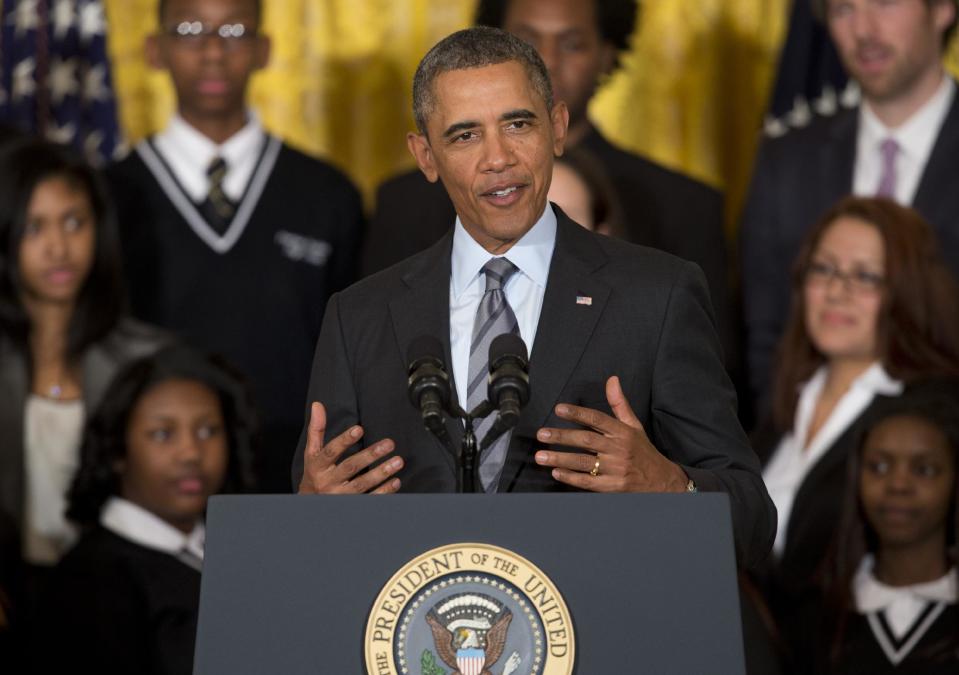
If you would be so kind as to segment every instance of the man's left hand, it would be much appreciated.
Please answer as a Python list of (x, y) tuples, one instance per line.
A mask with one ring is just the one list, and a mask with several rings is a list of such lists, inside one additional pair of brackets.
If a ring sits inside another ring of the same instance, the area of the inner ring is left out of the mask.
[(553, 446), (576, 448), (587, 452), (559, 452), (551, 450), (539, 450), (534, 458), (539, 465), (553, 467), (552, 475), (556, 480), (581, 489), (598, 492), (683, 492), (687, 490), (688, 478), (683, 470), (660, 453), (650, 441), (640, 421), (634, 413), (624, 394), (618, 376), (611, 376), (606, 383), (606, 395), (615, 418), (595, 410), (567, 404), (558, 404), (555, 411), (558, 417), (581, 424), (585, 429), (541, 428), (537, 434), (537, 439)]

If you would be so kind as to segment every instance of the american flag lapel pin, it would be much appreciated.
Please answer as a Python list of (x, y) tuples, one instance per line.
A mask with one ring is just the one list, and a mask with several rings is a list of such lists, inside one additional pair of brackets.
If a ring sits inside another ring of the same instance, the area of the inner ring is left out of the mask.
[(592, 296), (576, 295), (576, 305), (592, 306)]

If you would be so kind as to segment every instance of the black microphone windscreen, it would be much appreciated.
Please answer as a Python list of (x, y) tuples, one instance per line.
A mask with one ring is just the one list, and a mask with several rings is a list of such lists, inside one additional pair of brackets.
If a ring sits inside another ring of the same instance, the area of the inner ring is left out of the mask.
[(443, 346), (439, 339), (431, 335), (423, 335), (414, 339), (410, 344), (407, 354), (407, 362), (411, 365), (427, 356), (435, 359), (442, 363), (444, 362), (444, 351)]
[(489, 363), (493, 364), (500, 358), (507, 355), (518, 357), (525, 364), (528, 360), (528, 355), (527, 348), (524, 341), (517, 335), (513, 333), (503, 333), (492, 340), (489, 349)]

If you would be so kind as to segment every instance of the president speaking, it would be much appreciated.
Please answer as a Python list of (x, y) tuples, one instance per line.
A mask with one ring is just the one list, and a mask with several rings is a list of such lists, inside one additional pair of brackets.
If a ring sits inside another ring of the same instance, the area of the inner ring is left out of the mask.
[[(457, 488), (457, 456), (424, 425), (422, 414), (409, 403), (407, 384), (409, 347), (423, 334), (441, 341), (451, 376), (453, 401), (469, 410), (486, 397), (488, 345), (500, 333), (516, 333), (529, 349), (529, 398), (515, 426), (479, 453), (477, 480), (485, 492), (585, 490), (603, 492), (725, 491), (730, 498), (738, 561), (745, 563), (765, 559), (775, 533), (775, 513), (760, 476), (759, 464), (736, 417), (736, 397), (724, 370), (708, 294), (700, 268), (667, 254), (598, 235), (579, 226), (546, 200), (554, 157), (562, 154), (569, 117), (564, 102), (554, 101), (547, 70), (534, 49), (504, 31), (475, 27), (444, 38), (421, 60), (414, 79), (414, 114), (419, 132), (408, 134), (408, 146), (427, 179), (444, 183), (458, 214), (449, 233), (432, 247), (330, 298), (315, 355), (308, 398), (310, 405), (293, 466), (293, 483), (301, 493), (370, 492), (451, 492)], [(462, 422), (451, 417), (444, 422), (453, 446), (458, 448), (464, 433)]]

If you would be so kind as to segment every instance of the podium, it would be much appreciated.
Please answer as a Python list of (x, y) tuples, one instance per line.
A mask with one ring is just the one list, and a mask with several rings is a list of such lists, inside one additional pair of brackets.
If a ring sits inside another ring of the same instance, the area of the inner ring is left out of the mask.
[(719, 673), (733, 675), (745, 672), (731, 522), (727, 496), (718, 493), (601, 495), (559, 494), (332, 496), (220, 496), (210, 500), (194, 673), (200, 675), (408, 673), (418, 675), (489, 672), (493, 675), (637, 673)]

